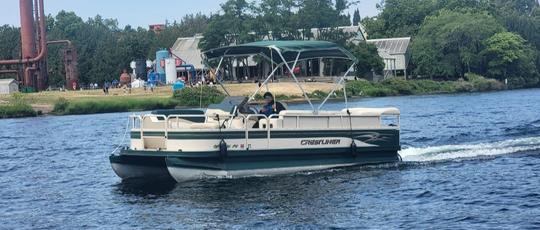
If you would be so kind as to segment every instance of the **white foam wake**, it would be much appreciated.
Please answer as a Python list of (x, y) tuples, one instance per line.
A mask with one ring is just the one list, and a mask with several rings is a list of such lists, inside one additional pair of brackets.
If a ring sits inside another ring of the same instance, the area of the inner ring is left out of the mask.
[(529, 137), (527, 138), (522, 138), (489, 143), (468, 144), (462, 145), (449, 145), (432, 147), (418, 148), (407, 148), (399, 152), (404, 161), (413, 161), (417, 162), (436, 161), (440, 161), (464, 158), (469, 158), (501, 155), (534, 150), (540, 150), (540, 137)]

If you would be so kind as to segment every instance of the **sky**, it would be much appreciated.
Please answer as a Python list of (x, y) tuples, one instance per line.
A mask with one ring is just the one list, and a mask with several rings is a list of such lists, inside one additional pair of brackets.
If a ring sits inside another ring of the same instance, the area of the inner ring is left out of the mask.
[[(44, 0), (46, 14), (52, 14), (54, 17), (60, 10), (72, 11), (84, 19), (91, 18), (98, 14), (105, 18), (113, 18), (118, 20), (120, 26), (130, 25), (134, 27), (147, 27), (151, 24), (163, 24), (167, 19), (170, 23), (176, 20), (180, 21), (183, 15), (200, 12), (204, 14), (217, 13), (220, 9), (220, 5), (226, 0), (146, 0), (148, 1), (133, 0), (129, 1), (125, 0)], [(19, 5), (19, 1), (15, 0), (2, 0), (0, 11), (0, 25), (7, 25), (20, 26)], [(381, 0), (361, 0), (359, 4), (350, 9), (351, 16), (353, 12), (357, 7), (359, 9), (362, 17), (370, 16), (374, 16), (378, 13), (375, 6)]]

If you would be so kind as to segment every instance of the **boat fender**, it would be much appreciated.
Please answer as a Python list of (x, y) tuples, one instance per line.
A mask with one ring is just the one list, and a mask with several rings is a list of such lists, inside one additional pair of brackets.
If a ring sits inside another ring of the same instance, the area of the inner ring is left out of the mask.
[(353, 156), (357, 156), (358, 154), (357, 150), (357, 146), (354, 139), (352, 139), (352, 142), (350, 147), (351, 149), (351, 153)]
[(357, 144), (356, 146), (355, 140), (353, 136), (353, 132), (352, 121), (351, 113), (349, 109), (347, 109), (347, 113), (349, 118), (350, 137), (352, 142), (350, 147), (351, 149), (351, 153), (353, 156), (357, 156), (358, 155), (357, 148)]
[(222, 159), (227, 157), (228, 153), (227, 148), (227, 143), (222, 139), (219, 145), (219, 154)]

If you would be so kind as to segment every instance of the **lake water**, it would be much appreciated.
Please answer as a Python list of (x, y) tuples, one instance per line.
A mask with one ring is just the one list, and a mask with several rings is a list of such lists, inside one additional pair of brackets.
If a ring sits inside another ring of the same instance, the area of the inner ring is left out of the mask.
[[(274, 177), (201, 181), (179, 184), (160, 181), (144, 183), (137, 182), (125, 183), (116, 176), (110, 167), (108, 156), (122, 138), (127, 114), (109, 114), (0, 120), (0, 229), (65, 228), (69, 229), (92, 228), (114, 229), (137, 228), (153, 229), (158, 228), (238, 228), (242, 229), (263, 228), (370, 228), (380, 229), (397, 228), (473, 228), (540, 228), (540, 89), (489, 93), (378, 98), (354, 100), (350, 105), (370, 107), (395, 106), (402, 110), (402, 163), (376, 166), (366, 166)], [(341, 109), (344, 103), (330, 103), (326, 109)], [(307, 105), (293, 105), (294, 108), (307, 108)]]

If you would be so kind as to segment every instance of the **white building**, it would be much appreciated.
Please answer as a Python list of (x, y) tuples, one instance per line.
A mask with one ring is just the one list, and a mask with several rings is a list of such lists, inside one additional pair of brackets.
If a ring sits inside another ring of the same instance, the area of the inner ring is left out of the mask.
[(198, 47), (199, 42), (202, 40), (203, 36), (199, 36), (189, 37), (178, 38), (171, 48), (172, 53), (176, 56), (180, 58), (189, 64), (193, 65), (197, 70), (203, 70), (205, 67), (203, 63), (202, 56), (202, 51)]
[(407, 79), (407, 72), (409, 61), (409, 47), (411, 39), (410, 37), (405, 37), (401, 38), (396, 38), (374, 39), (369, 39), (365, 42), (373, 44), (377, 47), (379, 54), (383, 59), (385, 63), (384, 76), (386, 78), (392, 76), (403, 75)]
[(14, 93), (19, 92), (19, 87), (17, 81), (13, 79), (0, 79), (0, 94), (10, 94)]

